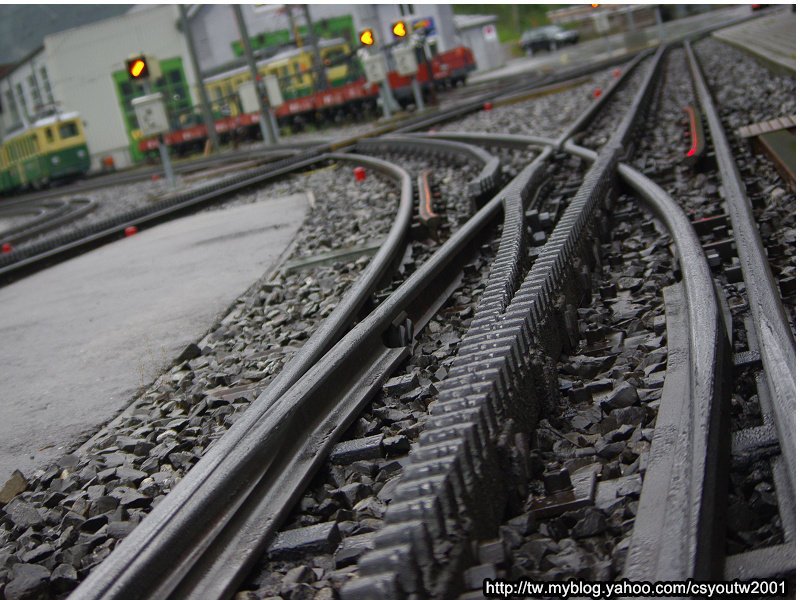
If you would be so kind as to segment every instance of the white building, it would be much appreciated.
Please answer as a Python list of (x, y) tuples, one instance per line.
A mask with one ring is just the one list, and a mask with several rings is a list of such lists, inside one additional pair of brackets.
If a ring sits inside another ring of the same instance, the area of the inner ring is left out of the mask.
[(130, 84), (124, 71), (126, 59), (135, 54), (146, 53), (169, 65), (165, 78), (175, 78), (177, 72), (185, 80), (181, 94), (186, 96), (182, 104), (189, 107), (196, 103), (190, 92), (195, 83), (185, 38), (176, 27), (180, 16), (175, 5), (150, 5), (137, 8), (121, 16), (45, 37), (45, 54), (55, 95), (64, 110), (79, 110), (86, 123), (87, 142), (95, 167), (104, 156), (112, 156), (117, 167), (129, 165), (135, 156), (129, 131), (135, 132), (135, 121), (130, 121), (132, 113), (125, 99), (139, 93), (127, 94)]
[(453, 15), (460, 45), (466, 46), (472, 49), (478, 72), (494, 69), (502, 65), (503, 61), (503, 52), (500, 45), (496, 25), (497, 17), (493, 15)]
[(44, 48), (40, 47), (19, 62), (0, 82), (0, 103), (3, 107), (3, 111), (0, 115), (0, 136), (9, 131), (31, 122), (37, 114), (49, 107), (54, 107), (55, 100), (45, 55)]

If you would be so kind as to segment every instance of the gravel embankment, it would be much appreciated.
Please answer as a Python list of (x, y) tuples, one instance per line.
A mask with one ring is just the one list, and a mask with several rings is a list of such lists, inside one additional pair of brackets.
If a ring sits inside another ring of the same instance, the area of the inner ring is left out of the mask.
[[(189, 346), (170, 371), (153, 383), (117, 421), (97, 434), (80, 453), (67, 454), (55, 464), (32, 475), (25, 490), (4, 507), (0, 519), (0, 586), (7, 598), (56, 597), (69, 591), (112, 551), (114, 547), (184, 475), (211, 443), (225, 432), (331, 311), (370, 259), (364, 257), (261, 279), (238, 299), (229, 315), (196, 345)], [(334, 238), (341, 226), (359, 222), (371, 210), (378, 225), (372, 233), (387, 233), (399, 198), (395, 185), (375, 176), (355, 187), (350, 169), (332, 168), (310, 174), (318, 210), (331, 210), (329, 203), (338, 207), (338, 220), (308, 219), (298, 234), (298, 240)]]
[(535, 135), (557, 137), (584, 110), (594, 101), (593, 92), (598, 87), (602, 89), (612, 80), (611, 69), (590, 76), (589, 81), (563, 91), (506, 106), (496, 106), (491, 110), (474, 113), (462, 119), (448, 123), (440, 128), (443, 131), (476, 132), (493, 132), (524, 135)]

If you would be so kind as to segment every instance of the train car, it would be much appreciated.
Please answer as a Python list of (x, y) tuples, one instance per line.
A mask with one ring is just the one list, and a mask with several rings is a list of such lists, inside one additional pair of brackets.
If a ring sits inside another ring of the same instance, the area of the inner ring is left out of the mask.
[(7, 192), (22, 188), (41, 188), (53, 181), (81, 176), (88, 172), (91, 164), (82, 121), (78, 113), (69, 113), (50, 116), (40, 119), (28, 127), (12, 133), (5, 138), (0, 146), (0, 192)]
[[(274, 75), (279, 82), (284, 102), (272, 109), (280, 126), (287, 126), (296, 131), (311, 123), (328, 123), (376, 112), (380, 86), (366, 82), (359, 62), (344, 39), (320, 40), (319, 44), (324, 73), (327, 80), (327, 89), (314, 92), (314, 61), (310, 47), (289, 49), (257, 62), (257, 68), (261, 76)], [(244, 66), (209, 77), (204, 80), (208, 92), (217, 132), (224, 143), (234, 134), (239, 138), (254, 138), (259, 132), (259, 115), (243, 113), (238, 94), (239, 87), (251, 78), (249, 68)], [(427, 62), (418, 56), (419, 68), (417, 76), (426, 92), (431, 88), (464, 83), (469, 73), (476, 68), (474, 56), (469, 48), (459, 47), (448, 51), (434, 54)], [(191, 115), (164, 137), (166, 144), (180, 154), (202, 148), (207, 136), (206, 128), (196, 115)], [(412, 100), (411, 79), (390, 70), (388, 77), (390, 86), (400, 102), (406, 104)], [(144, 139), (139, 142), (140, 151), (154, 155), (158, 145), (156, 139)]]
[[(459, 47), (436, 54), (428, 59), (427, 64), (421, 47), (417, 49), (418, 71), (416, 77), (424, 91), (430, 91), (430, 87), (441, 88), (465, 83), (469, 73), (477, 68), (474, 56), (471, 50), (465, 47)], [(402, 104), (406, 100), (413, 98), (412, 81), (410, 77), (400, 75), (392, 69), (388, 75), (389, 84), (396, 97)]]

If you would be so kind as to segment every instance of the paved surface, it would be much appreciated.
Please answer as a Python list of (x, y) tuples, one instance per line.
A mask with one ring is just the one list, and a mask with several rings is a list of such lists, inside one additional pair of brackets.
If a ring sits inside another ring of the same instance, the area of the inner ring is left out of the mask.
[(41, 272), (0, 290), (0, 486), (17, 467), (29, 476), (33, 470), (66, 453), (79, 438), (85, 438), (127, 406), (139, 388), (152, 382), (190, 342), (199, 340), (230, 304), (273, 264), (288, 245), (302, 221), (307, 205), (306, 195), (294, 195), (221, 211), (205, 212), (147, 230)]
[(748, 51), (766, 60), (793, 72), (796, 72), (796, 15), (788, 6), (774, 14), (716, 32), (714, 36), (721, 40)]
[(496, 79), (510, 77), (534, 71), (548, 72), (570, 65), (600, 62), (612, 57), (623, 56), (628, 52), (658, 45), (662, 40), (667, 43), (677, 40), (690, 33), (709, 26), (749, 14), (751, 10), (749, 5), (725, 9), (720, 9), (665, 23), (660, 27), (654, 26), (630, 33), (617, 34), (581, 43), (553, 52), (538, 53), (534, 56), (512, 59), (502, 67), (490, 72), (469, 76), (469, 84), (476, 84)]

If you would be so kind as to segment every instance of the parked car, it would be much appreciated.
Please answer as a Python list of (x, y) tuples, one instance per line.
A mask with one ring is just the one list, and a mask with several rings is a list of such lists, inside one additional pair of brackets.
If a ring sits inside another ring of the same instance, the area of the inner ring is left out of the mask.
[(571, 30), (566, 30), (559, 26), (555, 25), (554, 24), (525, 31), (520, 39), (519, 44), (521, 48), (526, 54), (531, 55), (539, 50), (555, 50), (564, 46), (577, 44), (579, 40), (579, 35), (577, 31)]

